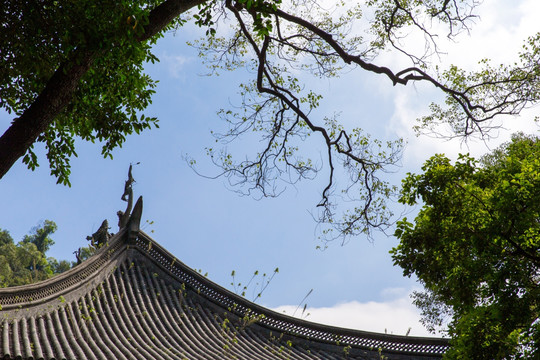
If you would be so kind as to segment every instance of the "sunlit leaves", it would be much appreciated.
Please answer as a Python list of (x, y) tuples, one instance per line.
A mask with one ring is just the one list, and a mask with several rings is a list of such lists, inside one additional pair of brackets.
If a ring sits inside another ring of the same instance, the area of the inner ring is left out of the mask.
[(454, 338), (452, 350), (447, 354), (449, 358), (503, 359), (511, 356), (538, 357), (538, 342), (540, 251), (540, 141), (536, 138), (517, 134), (512, 141), (478, 161), (464, 154), (454, 164), (442, 155), (434, 156), (425, 163), (422, 175), (409, 174), (403, 183), (400, 202), (411, 205), (424, 203), (413, 224), (405, 219), (399, 221), (395, 235), (400, 239), (400, 245), (391, 251), (395, 264), (402, 267), (405, 275), (416, 275), (426, 288), (426, 292), (415, 294), (415, 303), (421, 307), (427, 323), (434, 328), (441, 324), (442, 317), (450, 315), (449, 332)]
[[(155, 125), (157, 119), (144, 117), (139, 113), (149, 105), (155, 82), (142, 72), (144, 61), (154, 62), (158, 59), (150, 52), (150, 45), (138, 40), (148, 22), (149, 11), (160, 2), (154, 0), (144, 1), (121, 1), (113, 2), (100, 0), (91, 2), (81, 1), (66, 4), (59, 2), (5, 2), (6, 7), (0, 16), (3, 28), (0, 34), (0, 45), (2, 49), (0, 60), (0, 106), (18, 117), (34, 102), (53, 74), (61, 65), (66, 70), (81, 60), (79, 54), (86, 50), (97, 54), (94, 65), (84, 76), (70, 104), (40, 136), (37, 141), (45, 144), (52, 175), (61, 183), (69, 185), (70, 158), (76, 155), (74, 144), (76, 136), (88, 141), (103, 141), (102, 155), (110, 158), (114, 148), (122, 145), (127, 134), (138, 133)], [(31, 147), (23, 159), (30, 169), (35, 169), (39, 161)], [(176, 19), (167, 28), (181, 23), (182, 19)], [(155, 42), (157, 36), (149, 41)]]
[[(279, 269), (277, 266), (273, 271), (271, 275), (267, 275), (266, 273), (260, 274), (259, 270), (255, 270), (250, 278), (247, 283), (243, 283), (237, 280), (236, 275), (236, 271), (232, 269), (231, 275), (232, 281), (230, 284), (236, 293), (244, 297), (251, 297), (251, 301), (255, 302), (262, 297), (263, 294), (275, 276), (275, 275), (279, 273)], [(247, 294), (249, 290), (252, 294)]]
[[(439, 34), (433, 32), (433, 23), (443, 24), (446, 31), (445, 35), (449, 38), (453, 38), (462, 32), (467, 31), (476, 17), (472, 12), (481, 2), (464, 0), (454, 1), (428, 0), (411, 0), (401, 1), (370, 0), (365, 3), (374, 10), (375, 15), (370, 31), (375, 37), (371, 43), (373, 47), (382, 49), (391, 46), (407, 54), (418, 64), (423, 64), (425, 60), (438, 51), (437, 38)], [(421, 55), (411, 53), (399, 43), (411, 29), (425, 34), (425, 54)]]
[[(391, 213), (386, 206), (386, 200), (394, 194), (394, 188), (378, 178), (378, 174), (387, 170), (400, 159), (401, 141), (386, 143), (371, 139), (360, 129), (344, 129), (333, 115), (323, 117), (311, 115), (321, 105), (322, 96), (306, 88), (299, 79), (297, 70), (306, 70), (318, 76), (337, 76), (342, 68), (346, 66), (328, 40), (328, 36), (359, 56), (369, 56), (370, 51), (357, 35), (349, 36), (353, 21), (362, 18), (361, 6), (340, 1), (331, 10), (303, 0), (285, 4), (300, 19), (297, 23), (284, 19), (280, 2), (256, 1), (226, 2), (226, 7), (237, 18), (229, 37), (211, 36), (193, 43), (198, 49), (212, 72), (245, 68), (257, 74), (257, 79), (240, 85), (239, 94), (242, 100), (241, 105), (235, 110), (223, 109), (218, 113), (230, 127), (225, 133), (213, 132), (219, 146), (208, 148), (208, 155), (240, 193), (262, 196), (278, 196), (287, 184), (313, 178), (324, 166), (330, 169), (329, 182), (322, 192), (315, 217), (323, 224), (320, 229), (321, 240), (344, 238), (361, 234), (370, 236), (373, 228), (384, 228), (389, 226)], [(254, 134), (262, 140), (256, 143), (257, 151), (247, 155), (238, 155), (226, 147), (231, 141), (240, 138), (245, 142)], [(302, 144), (309, 136), (311, 145), (317, 142), (325, 148), (323, 163), (313, 161), (313, 148)], [(348, 180), (337, 185), (338, 173)], [(213, 17), (224, 16), (215, 6)], [(307, 27), (302, 21), (317, 27), (319, 32)], [(340, 205), (345, 198), (346, 206)]]
[(210, 1), (207, 1), (202, 4), (198, 4), (198, 13), (193, 15), (193, 17), (195, 20), (195, 24), (201, 27), (207, 27), (206, 34), (208, 36), (214, 36), (216, 32), (215, 27), (215, 23), (213, 18), (213, 14), (214, 8), (218, 6), (218, 1), (214, 0)]
[[(517, 115), (524, 109), (537, 103), (540, 96), (540, 50), (540, 33), (528, 39), (523, 47), (523, 51), (518, 55), (518, 59), (514, 64), (494, 66), (489, 59), (480, 60), (478, 70), (467, 72), (453, 65), (441, 73), (441, 82), (454, 91), (446, 95), (445, 106), (434, 104), (430, 107), (431, 113), (419, 120), (417, 131), (435, 133), (448, 136), (456, 135), (470, 135), (477, 132), (485, 135), (492, 126), (490, 121), (500, 115)], [(446, 125), (449, 129), (444, 129), (441, 125)]]

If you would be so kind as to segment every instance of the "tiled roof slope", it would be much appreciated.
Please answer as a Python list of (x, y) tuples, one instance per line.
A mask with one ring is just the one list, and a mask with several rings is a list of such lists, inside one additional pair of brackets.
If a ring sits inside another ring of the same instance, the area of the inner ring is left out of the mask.
[(397, 336), (344, 329), (316, 324), (292, 318), (269, 310), (248, 301), (211, 282), (179, 261), (143, 232), (130, 234), (124, 229), (93, 257), (71, 270), (46, 281), (26, 286), (0, 289), (0, 359), (78, 359), (82, 360), (135, 359), (283, 359), (299, 360), (320, 359), (439, 359), (448, 347), (447, 341), (442, 339)]

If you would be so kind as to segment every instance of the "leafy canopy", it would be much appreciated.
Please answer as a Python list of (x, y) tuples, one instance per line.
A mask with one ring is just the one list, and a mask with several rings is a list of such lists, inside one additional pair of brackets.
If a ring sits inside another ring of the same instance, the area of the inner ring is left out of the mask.
[[(145, 116), (143, 111), (150, 103), (156, 83), (144, 72), (144, 63), (157, 61), (150, 46), (167, 31), (184, 23), (182, 15), (196, 7), (191, 19), (198, 25), (206, 28), (206, 37), (196, 44), (212, 70), (248, 68), (255, 78), (241, 87), (242, 107), (237, 112), (225, 108), (220, 114), (230, 127), (227, 133), (219, 135), (217, 140), (227, 142), (254, 130), (263, 146), (237, 158), (223, 149), (209, 148), (209, 154), (227, 178), (244, 192), (270, 196), (280, 194), (279, 180), (289, 183), (312, 178), (322, 170), (329, 172), (318, 207), (317, 219), (324, 224), (322, 234), (330, 239), (371, 233), (372, 228), (387, 228), (392, 216), (385, 202), (395, 191), (382, 176), (400, 161), (402, 142), (399, 138), (387, 143), (374, 140), (358, 126), (346, 128), (336, 115), (316, 113), (323, 96), (304, 87), (297, 74), (304, 73), (323, 78), (330, 78), (351, 70), (373, 73), (399, 87), (422, 81), (432, 84), (446, 96), (446, 104), (432, 104), (430, 115), (422, 119), (424, 129), (443, 122), (459, 135), (468, 135), (489, 128), (489, 121), (499, 114), (516, 114), (539, 99), (539, 35), (532, 37), (512, 66), (492, 66), (485, 60), (478, 71), (469, 73), (455, 67), (440, 70), (431, 60), (440, 52), (437, 41), (443, 35), (452, 39), (469, 30), (476, 16), (477, 0), (339, 1), (328, 4), (312, 0), (173, 0), (19, 1), (3, 0), (0, 16), (0, 107), (14, 115), (13, 123), (0, 138), (0, 178), (21, 157), (31, 170), (39, 164), (32, 147), (37, 141), (45, 144), (51, 173), (63, 184), (69, 184), (69, 158), (76, 156), (75, 139), (102, 142), (102, 155), (111, 158), (113, 149), (122, 145), (128, 135), (157, 126), (157, 119)], [(388, 52), (405, 57), (407, 64), (402, 68), (388, 68), (380, 55)], [(421, 51), (412, 50), (403, 39), (404, 34), (423, 35), (426, 44)], [(321, 162), (313, 161), (310, 147), (302, 144), (311, 135), (323, 147)]]
[[(244, 195), (277, 196), (284, 190), (277, 180), (291, 183), (313, 178), (322, 170), (330, 172), (314, 217), (322, 224), (318, 229), (324, 241), (360, 235), (370, 236), (373, 229), (385, 229), (391, 224), (393, 215), (387, 206), (387, 200), (395, 195), (396, 189), (386, 181), (383, 175), (399, 162), (403, 143), (401, 139), (385, 142), (374, 139), (360, 128), (367, 119), (359, 119), (351, 127), (344, 126), (336, 114), (321, 114), (318, 109), (324, 98), (302, 84), (299, 74), (308, 73), (321, 78), (334, 77), (352, 69), (380, 74), (382, 81), (390, 80), (394, 85), (407, 85), (412, 82), (429, 82), (447, 95), (447, 107), (432, 105), (433, 114), (422, 119), (423, 129), (437, 129), (441, 123), (448, 124), (455, 134), (469, 135), (479, 130), (498, 114), (515, 113), (538, 97), (534, 79), (537, 70), (535, 46), (526, 49), (527, 57), (522, 57), (523, 63), (493, 71), (487, 67), (479, 73), (465, 74), (455, 67), (441, 74), (431, 62), (431, 56), (439, 52), (431, 23), (438, 23), (448, 32), (443, 35), (453, 38), (467, 29), (474, 17), (475, 1), (368, 1), (364, 3), (339, 1), (328, 7), (313, 1), (215, 1), (202, 5), (196, 18), (199, 25), (208, 27), (207, 37), (193, 43), (212, 73), (248, 68), (257, 78), (240, 86), (241, 105), (237, 110), (223, 109), (218, 113), (228, 124), (228, 131), (215, 134), (217, 145), (207, 148), (211, 160), (223, 171), (219, 175), (224, 177)], [(226, 146), (232, 141), (254, 135), (264, 140), (249, 154), (236, 154)], [(377, 65), (380, 54), (392, 50), (396, 56), (405, 56), (412, 66), (399, 70)], [(425, 52), (414, 53), (400, 41), (404, 32), (426, 34)], [(307, 138), (323, 147), (324, 157), (318, 162), (302, 142)], [(217, 19), (225, 19), (232, 13), (233, 19), (218, 26)], [(192, 166), (196, 160), (189, 159)]]
[(537, 358), (540, 352), (540, 139), (516, 134), (510, 142), (478, 160), (462, 154), (454, 164), (443, 155), (435, 155), (424, 164), (422, 174), (409, 174), (403, 181), (400, 201), (407, 205), (424, 204), (412, 224), (405, 219), (399, 222), (395, 234), (401, 243), (391, 251), (394, 263), (402, 268), (406, 276), (416, 275), (425, 287), (425, 292), (415, 294), (415, 303), (422, 308), (425, 323), (433, 329), (443, 324), (445, 317), (449, 317), (449, 334), (454, 338), (447, 358), (496, 359), (516, 357)]
[(22, 240), (16, 244), (7, 230), (0, 229), (0, 287), (5, 287), (29, 284), (38, 281), (47, 279), (56, 274), (69, 270), (73, 264), (65, 260), (58, 261), (54, 258), (46, 256), (46, 253), (55, 242), (49, 237), (56, 231), (57, 226), (53, 221), (45, 220), (44, 222), (33, 228), (30, 234), (24, 236)]
[(49, 250), (52, 245), (54, 245), (54, 241), (48, 236), (52, 234), (57, 230), (57, 226), (54, 222), (49, 220), (45, 220), (40, 226), (36, 226), (33, 230), (33, 234), (27, 235), (23, 238), (22, 243), (31, 243), (35, 245), (38, 251), (45, 253)]
[[(112, 157), (112, 149), (122, 145), (128, 135), (156, 126), (157, 119), (146, 117), (140, 112), (150, 104), (156, 82), (143, 72), (143, 63), (158, 60), (150, 51), (150, 43), (137, 41), (137, 37), (143, 30), (143, 25), (148, 22), (148, 9), (157, 5), (159, 1), (117, 1), (99, 0), (95, 1), (2, 1), (3, 9), (0, 19), (2, 26), (0, 33), (0, 107), (19, 118), (38, 97), (57, 70), (64, 67), (66, 71), (75, 64), (82, 61), (81, 51), (94, 52), (94, 65), (81, 78), (69, 104), (56, 116), (54, 120), (36, 140), (45, 144), (52, 175), (58, 178), (58, 182), (69, 185), (69, 158), (76, 155), (74, 143), (76, 137), (92, 142), (97, 141), (103, 142), (102, 153), (104, 157)], [(23, 159), (30, 169), (35, 169), (39, 161), (30, 147)]]

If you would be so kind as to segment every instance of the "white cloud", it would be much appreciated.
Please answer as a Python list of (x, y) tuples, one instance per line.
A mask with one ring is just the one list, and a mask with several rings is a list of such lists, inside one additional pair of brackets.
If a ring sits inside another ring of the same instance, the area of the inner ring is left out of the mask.
[(476, 64), (477, 59), (485, 57), (494, 59), (494, 61), (511, 63), (517, 60), (516, 54), (522, 50), (523, 41), (538, 32), (538, 21), (537, 16), (540, 11), (540, 2), (533, 0), (523, 0), (515, 2), (510, 2), (503, 0), (485, 2), (479, 6), (480, 18), (472, 28), (471, 37), (463, 37), (454, 47), (459, 52), (451, 51), (450, 56), (453, 62), (458, 62), (465, 67), (467, 63)]
[[(304, 313), (302, 308), (297, 310), (297, 306), (291, 305), (285, 305), (272, 309), (275, 311), (307, 320), (313, 322), (329, 325), (353, 329), (383, 333), (387, 332), (398, 335), (405, 335), (410, 327), (409, 336), (440, 336), (431, 334), (427, 331), (419, 321), (421, 316), (415, 306), (411, 304), (411, 300), (407, 292), (403, 289), (386, 289), (383, 293), (389, 298), (395, 297), (390, 300), (382, 302), (370, 301), (365, 303), (354, 301), (344, 303), (340, 303), (330, 307), (307, 307)], [(399, 298), (394, 296), (399, 294)]]
[[(443, 103), (442, 93), (430, 86), (416, 83), (416, 87), (393, 88), (394, 112), (387, 129), (406, 139), (407, 143), (403, 161), (405, 166), (419, 167), (428, 157), (436, 153), (443, 153), (455, 159), (458, 153), (468, 153), (477, 157), (495, 148), (502, 143), (509, 140), (511, 134), (519, 131), (538, 134), (539, 126), (532, 121), (539, 111), (537, 107), (523, 111), (519, 117), (498, 117), (493, 125), (502, 125), (502, 127), (490, 133), (493, 138), (486, 142), (479, 140), (470, 139), (465, 142), (460, 138), (447, 141), (426, 136), (417, 137), (413, 130), (417, 119), (428, 114), (428, 106), (429, 102)], [(493, 64), (502, 63), (510, 64), (517, 60), (524, 40), (538, 31), (536, 15), (540, 12), (540, 2), (533, 0), (524, 0), (513, 4), (500, 0), (483, 3), (478, 10), (480, 17), (472, 28), (470, 36), (465, 35), (458, 38), (456, 43), (446, 42), (442, 48), (449, 54), (441, 58), (443, 68), (450, 64), (455, 64), (466, 69), (474, 69), (481, 58), (491, 58)], [(392, 66), (397, 68), (401, 65), (396, 57)]]
[(192, 59), (188, 57), (180, 55), (170, 55), (166, 53), (160, 56), (161, 62), (166, 66), (168, 73), (171, 77), (178, 79), (184, 76), (182, 74), (186, 64), (190, 62)]
[[(517, 60), (517, 53), (522, 50), (523, 42), (529, 37), (539, 32), (537, 16), (540, 11), (540, 3), (536, 0), (523, 0), (512, 2), (504, 0), (494, 0), (481, 3), (474, 12), (479, 17), (468, 22), (469, 32), (464, 31), (452, 39), (448, 39), (445, 35), (448, 31), (447, 25), (433, 23), (429, 30), (437, 36), (435, 40), (440, 52), (439, 56), (430, 60), (443, 66), (453, 64), (469, 69), (477, 66), (479, 60), (486, 58), (492, 59), (494, 63), (512, 63)], [(405, 38), (400, 40), (400, 44), (409, 51), (413, 50), (416, 55), (421, 55), (424, 49), (425, 37), (416, 29), (412, 28)], [(406, 56), (400, 56), (394, 51), (381, 54), (380, 61), (396, 69), (411, 65)]]
[(519, 117), (501, 117), (492, 124), (502, 126), (489, 132), (490, 138), (485, 140), (474, 138), (465, 139), (461, 137), (448, 140), (425, 135), (417, 136), (413, 129), (417, 119), (427, 114), (427, 104), (422, 102), (419, 95), (409, 89), (400, 89), (394, 98), (394, 112), (388, 126), (388, 130), (405, 139), (407, 143), (403, 158), (403, 164), (408, 168), (418, 168), (431, 156), (437, 153), (446, 155), (451, 159), (456, 160), (459, 153), (468, 153), (475, 157), (479, 157), (497, 147), (501, 144), (508, 141), (513, 133), (520, 132), (537, 135), (540, 129), (539, 124), (534, 122), (534, 118), (538, 113), (538, 107), (524, 110)]

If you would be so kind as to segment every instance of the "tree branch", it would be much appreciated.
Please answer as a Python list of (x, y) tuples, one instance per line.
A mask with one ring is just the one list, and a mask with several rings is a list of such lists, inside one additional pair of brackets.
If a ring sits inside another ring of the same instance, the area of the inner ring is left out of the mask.
[[(34, 101), (22, 114), (19, 118), (15, 119), (11, 125), (0, 138), (0, 179), (4, 176), (18, 159), (24, 155), (36, 140), (47, 128), (70, 102), (79, 85), (80, 80), (92, 66), (96, 58), (102, 55), (105, 50), (98, 48), (94, 49), (90, 48), (79, 49), (69, 61), (61, 64), (48, 81), (44, 88)], [(204, 3), (204, 0), (166, 0), (151, 11), (149, 17), (149, 22), (145, 27), (145, 31), (137, 40), (144, 41), (154, 36), (165, 27), (176, 17), (196, 5)]]

